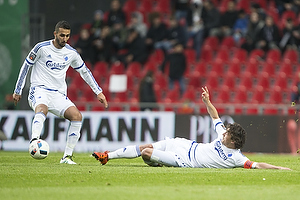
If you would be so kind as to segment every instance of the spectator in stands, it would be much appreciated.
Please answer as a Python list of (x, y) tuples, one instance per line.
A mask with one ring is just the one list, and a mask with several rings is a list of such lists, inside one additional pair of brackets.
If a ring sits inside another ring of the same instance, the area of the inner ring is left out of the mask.
[(125, 44), (124, 48), (128, 50), (127, 53), (119, 55), (119, 59), (124, 63), (125, 67), (130, 63), (135, 61), (140, 63), (143, 64), (147, 60), (148, 54), (144, 39), (140, 36), (138, 31), (135, 29), (130, 29), (129, 32), (129, 34)]
[(140, 36), (144, 38), (146, 36), (147, 32), (148, 29), (146, 25), (143, 21), (143, 15), (139, 12), (136, 11), (131, 14), (131, 18), (130, 21), (127, 26), (128, 29), (132, 29), (132, 28), (136, 29), (139, 33)]
[(212, 1), (208, 0), (207, 0), (203, 2), (203, 7), (202, 11), (201, 18), (203, 22), (204, 27), (203, 31), (203, 39), (205, 39), (210, 33), (210, 32), (213, 28), (217, 28), (219, 26), (220, 18), (220, 13), (218, 9), (215, 6)]
[(155, 106), (147, 105), (143, 105), (143, 103), (156, 103), (156, 98), (153, 86), (154, 80), (153, 73), (152, 71), (148, 71), (141, 81), (140, 83), (139, 90), (139, 100), (141, 104), (140, 109), (141, 111), (152, 110), (156, 107)]
[(120, 1), (118, 0), (112, 0), (111, 2), (111, 6), (109, 11), (108, 12), (108, 18), (107, 25), (111, 27), (114, 25), (117, 20), (120, 21), (125, 27), (126, 21), (126, 16), (121, 7)]
[(252, 12), (250, 16), (250, 20), (248, 26), (247, 32), (245, 37), (245, 41), (241, 46), (242, 48), (247, 50), (249, 52), (256, 48), (255, 47), (257, 43), (259, 38), (259, 34), (261, 33), (263, 26), (264, 28), (264, 23), (260, 18), (258, 13), (256, 12)]
[(298, 17), (300, 13), (300, 0), (294, 0), (293, 3), (293, 10), (296, 14)]
[(267, 16), (265, 20), (265, 24), (258, 37), (259, 37), (256, 47), (257, 48), (265, 50), (263, 51), (267, 51), (270, 49), (276, 49), (280, 48), (278, 47), (280, 40), (280, 33), (278, 28), (274, 23), (273, 19), (271, 16)]
[(187, 17), (188, 12), (189, 8), (190, 0), (172, 0), (171, 2), (171, 6), (175, 16), (176, 20), (178, 21), (182, 19), (186, 19)]
[(235, 22), (234, 26), (233, 27), (233, 37), (235, 41), (236, 45), (238, 45), (239, 47), (241, 39), (245, 37), (247, 32), (247, 28), (248, 26), (249, 20), (248, 16), (243, 9), (238, 12), (238, 18)]
[(104, 26), (102, 29), (100, 36), (96, 38), (95, 39), (93, 42), (93, 47), (95, 54), (95, 62), (100, 61), (110, 62), (113, 52), (113, 46), (112, 39), (110, 35), (110, 29), (108, 26)]
[(128, 31), (126, 27), (125, 28), (121, 20), (116, 20), (113, 25), (111, 31), (111, 36), (113, 44), (114, 51), (117, 52), (122, 49), (124, 48), (125, 43), (128, 36)]
[(90, 33), (91, 31), (91, 35), (92, 35), (96, 38), (100, 36), (101, 32), (101, 30), (104, 26), (103, 16), (103, 12), (100, 10), (96, 10), (94, 14), (94, 17), (92, 23)]
[(282, 32), (283, 34), (281, 35), (283, 35), (280, 41), (279, 45), (280, 49), (284, 52), (287, 49), (297, 49), (300, 44), (300, 27), (298, 26), (294, 26), (293, 20), (291, 19), (287, 19), (285, 23), (285, 26)]
[(169, 43), (166, 48), (166, 50), (170, 50), (170, 49), (174, 44), (179, 43), (183, 44), (184, 47), (186, 44), (185, 29), (181, 26), (179, 24), (175, 17), (171, 16), (169, 19), (169, 25), (167, 39), (169, 42)]
[(200, 58), (201, 50), (202, 42), (203, 42), (202, 38), (203, 30), (202, 32), (203, 26), (202, 22), (200, 19), (202, 8), (202, 1), (198, 0), (200, 1), (193, 0), (193, 2), (194, 3), (190, 4), (190, 9), (188, 10), (187, 19), (187, 37), (186, 41), (188, 41), (191, 37), (193, 40), (193, 47), (196, 51), (196, 56), (198, 61)]
[(148, 49), (151, 50), (154, 48), (160, 48), (165, 41), (166, 41), (167, 35), (167, 29), (166, 25), (162, 22), (161, 18), (160, 13), (156, 12), (152, 12), (154, 13), (149, 14), (150, 27), (148, 30), (146, 37), (146, 42), (145, 40)]
[(80, 29), (79, 38), (74, 46), (77, 51), (81, 56), (82, 58), (85, 62), (89, 62), (94, 63), (94, 53), (92, 49), (92, 43), (93, 39), (90, 35), (89, 30), (85, 28)]
[(229, 1), (227, 4), (227, 10), (222, 14), (221, 14), (219, 26), (220, 27), (214, 28), (211, 31), (211, 35), (216, 36), (220, 37), (218, 38), (223, 38), (223, 37), (232, 35), (233, 26), (238, 18), (238, 12), (236, 9), (236, 5), (234, 1)]
[(173, 89), (174, 87), (174, 83), (178, 81), (180, 86), (180, 92), (182, 95), (185, 90), (184, 73), (186, 69), (186, 58), (184, 52), (184, 48), (182, 44), (178, 43), (176, 45), (175, 43), (173, 50), (168, 54), (161, 67), (161, 68), (163, 72), (168, 71), (164, 69), (168, 66), (166, 65), (169, 64), (169, 75), (168, 73), (169, 79), (169, 89)]
[(258, 3), (251, 3), (250, 10), (251, 13), (254, 12), (258, 13), (261, 20), (265, 20), (266, 16), (267, 16), (265, 10), (262, 8), (261, 7)]

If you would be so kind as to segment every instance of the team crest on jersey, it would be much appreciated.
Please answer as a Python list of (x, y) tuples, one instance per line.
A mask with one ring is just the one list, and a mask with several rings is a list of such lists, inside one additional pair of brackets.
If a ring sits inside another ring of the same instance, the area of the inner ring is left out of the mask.
[(64, 60), (67, 61), (68, 59), (68, 57), (66, 56), (64, 56)]
[(33, 61), (34, 61), (36, 57), (36, 53), (35, 55), (32, 51), (29, 56), (29, 59)]

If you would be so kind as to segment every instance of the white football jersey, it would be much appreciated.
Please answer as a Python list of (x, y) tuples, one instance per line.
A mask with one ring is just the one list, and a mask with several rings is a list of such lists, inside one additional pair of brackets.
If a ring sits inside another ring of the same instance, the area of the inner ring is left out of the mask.
[(52, 90), (56, 90), (63, 94), (67, 94), (67, 85), (65, 80), (67, 71), (70, 66), (80, 73), (81, 76), (90, 86), (94, 92), (97, 96), (102, 90), (98, 85), (91, 73), (80, 56), (75, 49), (73, 49), (68, 43), (61, 49), (56, 48), (53, 44), (53, 40), (49, 40), (36, 44), (35, 46), (30, 52), (26, 58), (23, 64), (19, 74), (14, 93), (18, 94), (22, 94), (22, 90), (25, 84), (25, 80), (29, 69), (32, 65), (32, 70), (30, 82), (32, 87), (41, 87)]
[(192, 146), (189, 154), (189, 158), (193, 166), (193, 167), (208, 168), (232, 168), (239, 167), (250, 168), (254, 168), (255, 166), (254, 162), (249, 161), (249, 159), (243, 155), (239, 149), (230, 149), (223, 145), (221, 141), (223, 137), (223, 133), (225, 133), (226, 129), (223, 123), (219, 118), (213, 121), (215, 130), (218, 134), (218, 138), (213, 141), (214, 142), (204, 144), (202, 143), (198, 143), (194, 142)]

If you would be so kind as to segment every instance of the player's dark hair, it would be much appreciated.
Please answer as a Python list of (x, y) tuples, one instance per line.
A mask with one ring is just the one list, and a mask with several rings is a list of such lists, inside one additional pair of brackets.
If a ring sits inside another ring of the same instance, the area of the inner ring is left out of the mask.
[(231, 136), (232, 141), (235, 143), (235, 147), (238, 149), (240, 149), (244, 146), (246, 138), (246, 132), (244, 128), (239, 124), (238, 123), (234, 123), (232, 124), (228, 124), (227, 127), (227, 131)]
[(70, 24), (66, 21), (62, 20), (63, 21), (60, 21), (56, 24), (55, 29), (56, 32), (60, 31), (59, 30), (59, 28), (61, 28), (65, 29), (70, 30), (71, 28)]

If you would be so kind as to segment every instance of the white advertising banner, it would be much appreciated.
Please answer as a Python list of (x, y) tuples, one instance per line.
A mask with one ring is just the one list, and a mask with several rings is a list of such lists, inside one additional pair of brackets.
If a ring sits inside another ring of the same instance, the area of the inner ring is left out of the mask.
[[(83, 117), (81, 133), (81, 137), (75, 148), (75, 152), (90, 152), (95, 151), (114, 150), (129, 145), (145, 144), (164, 139), (166, 137), (174, 137), (175, 127), (175, 112), (82, 112)], [(31, 138), (31, 123), (34, 116), (34, 111), (0, 111), (0, 130), (3, 130), (8, 140), (3, 142), (3, 150), (19, 150), (21, 151), (28, 150), (29, 142)], [(66, 136), (69, 125), (69, 121), (55, 116), (49, 113), (44, 124), (44, 129), (41, 138), (48, 142), (51, 152), (64, 151), (66, 143)]]

